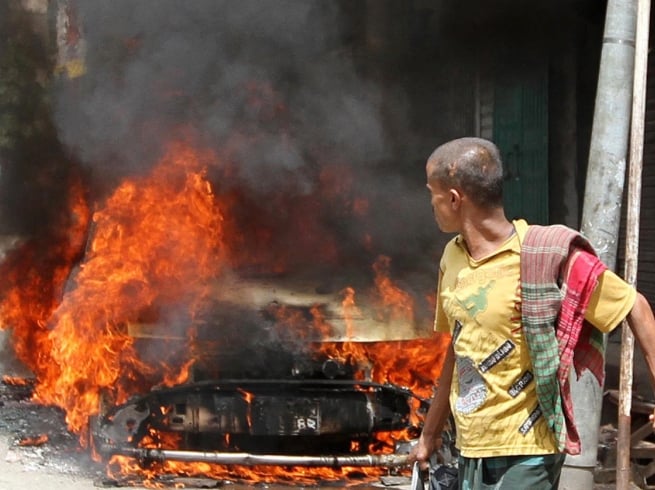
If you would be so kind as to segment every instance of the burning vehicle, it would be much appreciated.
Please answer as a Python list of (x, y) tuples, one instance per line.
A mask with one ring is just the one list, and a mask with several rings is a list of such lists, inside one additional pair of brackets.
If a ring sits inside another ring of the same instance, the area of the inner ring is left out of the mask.
[[(197, 8), (213, 20), (199, 33), (221, 42), (223, 67), (212, 60), (199, 63), (202, 49), (187, 51), (192, 35), (169, 24), (158, 35), (150, 31), (154, 13), (163, 24), (187, 19), (178, 15), (179, 3), (155, 2), (143, 11), (138, 3), (80, 4), (78, 20), (72, 2), (56, 1), (60, 66), (64, 77), (56, 88), (58, 135), (68, 150), (66, 172), (54, 172), (60, 192), (59, 213), (22, 240), (7, 255), (1, 266), (5, 280), (0, 297), (0, 315), (18, 358), (35, 374), (33, 401), (62, 408), (69, 429), (79, 436), (80, 445), (107, 463), (109, 475), (153, 479), (162, 474), (201, 475), (219, 479), (261, 481), (367, 480), (403, 470), (409, 443), (418, 436), (448, 340), (432, 333), (432, 280), (423, 290), (394, 279), (395, 254), (380, 252), (377, 241), (386, 241), (408, 222), (390, 225), (387, 212), (373, 209), (405, 185), (403, 179), (385, 177), (379, 164), (353, 165), (350, 160), (368, 152), (379, 159), (379, 126), (365, 117), (371, 114), (369, 89), (332, 56), (317, 64), (314, 48), (302, 53), (303, 69), (311, 68), (309, 87), (295, 80), (303, 73), (284, 63), (267, 74), (257, 71), (269, 61), (268, 38), (256, 39), (258, 68), (244, 67), (242, 60), (253, 56), (220, 36), (242, 32), (227, 24), (252, 19), (228, 16), (212, 2), (199, 2)], [(348, 81), (348, 91), (317, 106), (315, 90), (327, 95), (323, 74), (330, 72)], [(289, 2), (298, 16), (294, 30), (327, 7), (318, 2)], [(362, 122), (376, 126), (366, 138), (358, 126), (335, 142), (329, 138), (355, 113)], [(145, 74), (161, 48), (177, 62), (130, 85), (131, 77)], [(114, 15), (132, 9), (134, 24), (126, 30), (105, 21), (105, 7)], [(266, 17), (265, 25), (278, 37), (291, 9), (282, 17)], [(281, 36), (281, 51), (298, 49), (298, 40)], [(320, 133), (305, 141), (308, 120), (316, 121)], [(397, 247), (410, 253), (421, 248), (403, 239)], [(206, 71), (204, 83), (195, 84), (194, 67)], [(337, 118), (321, 122), (331, 108), (337, 100)], [(188, 61), (187, 52), (196, 58), (184, 71), (178, 62)], [(139, 94), (119, 93), (131, 87)], [(123, 102), (141, 100), (135, 108)]]
[[(73, 202), (71, 228), (61, 235), (62, 245), (83, 242), (84, 258), (55, 275), (67, 289), (52, 311), (33, 309), (35, 285), (30, 279), (6, 296), (1, 308), (6, 322), (13, 326), (17, 350), (37, 375), (35, 400), (65, 408), (68, 426), (109, 463), (110, 471), (159, 471), (247, 479), (253, 470), (265, 478), (342, 478), (354, 468), (374, 478), (404, 463), (408, 443), (419, 434), (421, 418), (438, 372), (439, 337), (418, 335), (412, 297), (389, 278), (390, 260), (382, 255), (373, 263), (371, 284), (359, 300), (354, 286), (337, 287), (277, 272), (237, 275), (227, 237), (233, 233), (229, 206), (218, 206), (222, 199), (203, 176), (200, 154), (190, 146), (177, 144), (150, 175), (124, 182), (92, 215), (81, 202)], [(27, 243), (3, 264), (19, 283), (26, 278), (23, 259), (31, 244)], [(49, 346), (35, 358), (31, 349), (42, 344)], [(271, 473), (265, 466), (294, 468)]]

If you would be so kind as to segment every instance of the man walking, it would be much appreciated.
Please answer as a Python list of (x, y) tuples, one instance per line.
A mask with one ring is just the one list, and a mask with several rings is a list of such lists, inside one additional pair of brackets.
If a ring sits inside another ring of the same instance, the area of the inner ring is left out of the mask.
[(493, 143), (479, 138), (461, 138), (441, 145), (430, 156), (426, 166), (427, 184), (436, 221), (442, 232), (458, 234), (445, 247), (440, 263), (435, 329), (452, 335), (439, 383), (418, 442), (409, 457), (424, 464), (437, 447), (445, 421), (452, 412), (457, 434), (460, 487), (465, 490), (498, 489), (557, 489), (565, 454), (579, 454), (580, 442), (573, 417), (568, 378), (572, 366), (578, 373), (587, 368), (603, 382), (602, 333), (609, 333), (626, 317), (655, 380), (655, 319), (646, 298), (602, 264), (585, 238), (567, 226), (530, 226), (523, 220), (508, 221), (502, 205), (503, 171), (499, 151)]

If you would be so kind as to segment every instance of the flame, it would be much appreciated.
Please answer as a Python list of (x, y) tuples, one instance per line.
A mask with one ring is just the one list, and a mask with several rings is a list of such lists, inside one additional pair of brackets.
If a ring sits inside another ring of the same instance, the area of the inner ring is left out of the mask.
[(248, 409), (246, 416), (246, 422), (249, 428), (252, 428), (253, 425), (252, 420), (252, 403), (254, 399), (253, 394), (242, 389), (238, 389), (238, 391), (243, 397), (247, 405)]
[[(351, 363), (367, 369), (371, 380), (382, 383), (391, 383), (408, 388), (418, 396), (425, 399), (431, 398), (434, 385), (441, 372), (443, 357), (434, 354), (445, 352), (449, 339), (445, 336), (436, 333), (427, 337), (408, 340), (364, 343), (360, 342), (325, 343), (320, 350), (328, 356), (347, 360)], [(414, 303), (410, 294), (405, 291), (390, 278), (390, 259), (385, 256), (379, 256), (373, 266), (375, 277), (374, 281), (375, 289), (372, 294), (378, 301), (376, 312), (383, 320), (393, 319), (414, 323)], [(342, 301), (343, 315), (347, 323), (350, 337), (352, 337), (352, 319), (361, 313), (355, 301), (355, 291), (351, 286), (343, 289), (344, 296)]]
[[(342, 482), (344, 486), (349, 486), (383, 476), (388, 471), (382, 468), (354, 468), (350, 467), (332, 468), (249, 466), (232, 465), (226, 466), (203, 462), (185, 462), (175, 461), (151, 462), (145, 467), (141, 461), (125, 456), (113, 455), (108, 463), (107, 472), (109, 477), (119, 482), (132, 481), (147, 488), (162, 488), (160, 480), (167, 475), (207, 478), (252, 483), (275, 483), (314, 484), (319, 481)], [(182, 438), (180, 434), (171, 434), (152, 430), (140, 442), (139, 447), (156, 449), (178, 447)], [(242, 389), (241, 394), (249, 404), (252, 400), (254, 395)]]
[[(10, 294), (1, 306), (4, 322), (13, 326), (27, 324), (28, 328), (16, 331), (18, 340), (17, 351), (37, 375), (35, 401), (65, 408), (68, 427), (79, 434), (84, 445), (88, 417), (98, 413), (105, 394), (109, 392), (112, 403), (122, 403), (131, 394), (154, 385), (178, 383), (187, 379), (190, 364), (165, 362), (160, 359), (143, 359), (127, 331), (128, 323), (154, 318), (165, 324), (172, 318), (190, 328), (210, 290), (209, 281), (217, 276), (226, 260), (222, 240), (222, 217), (211, 188), (204, 175), (204, 164), (214, 155), (203, 155), (180, 144), (174, 145), (149, 176), (123, 182), (92, 217), (92, 238), (83, 261), (71, 277), (70, 286), (57, 307), (51, 301), (35, 312), (31, 308), (45, 303), (33, 300), (29, 294)], [(55, 270), (51, 287), (61, 289), (70, 269)], [(36, 342), (41, 357), (35, 357), (25, 352)], [(28, 291), (39, 291), (39, 283), (29, 285)], [(22, 320), (25, 313), (30, 322)]]
[(414, 303), (410, 295), (395, 284), (391, 279), (389, 273), (391, 260), (388, 256), (380, 255), (372, 266), (375, 273), (375, 284), (380, 305), (377, 311), (390, 319), (397, 319), (408, 322), (413, 323), (414, 319)]
[(337, 482), (344, 487), (355, 486), (387, 474), (387, 470), (380, 468), (357, 468), (351, 467), (329, 468), (285, 467), (265, 466), (224, 466), (208, 463), (191, 463), (172, 461), (168, 461), (161, 463), (154, 463), (145, 468), (135, 459), (123, 456), (113, 456), (108, 465), (108, 476), (120, 482), (127, 481), (132, 481), (147, 488), (160, 488), (164, 485), (157, 480), (163, 475), (174, 475), (190, 477), (201, 477), (247, 483), (286, 483), (296, 485), (311, 485), (321, 481), (332, 482)]
[(3, 375), (2, 380), (3, 383), (7, 385), (14, 386), (29, 386), (31, 381), (26, 378), (20, 377), (15, 376)]
[(0, 268), (3, 281), (0, 291), (2, 298), (0, 305), (1, 328), (11, 329), (11, 340), (15, 354), (24, 364), (38, 376), (49, 368), (52, 362), (52, 345), (48, 335), (48, 322), (63, 292), (65, 282), (81, 252), (85, 243), (90, 214), (81, 180), (74, 179), (70, 182), (67, 211), (49, 232), (50, 236), (46, 239), (39, 237), (21, 244), (10, 252)]
[[(91, 213), (81, 181), (71, 182), (67, 215), (46, 248), (35, 242), (24, 243), (2, 264), (5, 280), (0, 311), (3, 327), (11, 329), (15, 352), (36, 375), (34, 401), (64, 408), (68, 428), (79, 435), (81, 446), (88, 444), (88, 420), (109, 405), (124, 403), (131, 395), (145, 392), (158, 385), (173, 386), (187, 381), (197, 360), (193, 353), (198, 327), (217, 287), (228, 271), (241, 269), (279, 273), (319, 259), (323, 265), (337, 265), (344, 260), (337, 238), (317, 219), (329, 205), (361, 220), (369, 210), (366, 199), (350, 197), (354, 178), (344, 165), (325, 166), (319, 174), (316, 195), (270, 196), (271, 211), (262, 211), (262, 206), (236, 189), (214, 190), (207, 177), (208, 165), (217, 165), (217, 155), (175, 142), (147, 175), (126, 179)], [(414, 298), (391, 278), (391, 258), (380, 255), (373, 264), (373, 289), (368, 291), (346, 286), (341, 290), (341, 316), (346, 325), (345, 342), (318, 342), (313, 355), (333, 357), (353, 366), (356, 378), (406, 387), (419, 397), (429, 398), (440, 370), (446, 338), (435, 335), (430, 338), (380, 342), (356, 342), (356, 322), (366, 314), (363, 305), (371, 303), (377, 321), (416, 325)], [(130, 458), (115, 456), (108, 463), (109, 474), (118, 479), (137, 478), (156, 488), (157, 475), (162, 473), (247, 481), (313, 483), (320, 480), (342, 481), (344, 485), (381, 476), (387, 471), (381, 468), (227, 467), (202, 463), (165, 462), (145, 468)], [(301, 308), (272, 303), (266, 311), (275, 319), (275, 327), (287, 337), (310, 342), (331, 337), (335, 330), (324, 304), (311, 304)], [(160, 330), (163, 346), (154, 353), (130, 333), (130, 327), (146, 324)], [(406, 431), (379, 434), (368, 450), (378, 453), (392, 452), (395, 442), (416, 436)], [(151, 432), (139, 442), (141, 447), (174, 448), (180, 444), (179, 435)], [(281, 231), (269, 223), (279, 222), (279, 210), (285, 210), (288, 229)], [(372, 237), (362, 230), (365, 249), (373, 249)], [(234, 171), (229, 164), (220, 164), (225, 175)], [(242, 390), (243, 399), (250, 404), (253, 395)], [(414, 412), (411, 422), (417, 427), (420, 421)], [(354, 442), (353, 451), (361, 451), (360, 442)]]
[(346, 287), (342, 292), (343, 297), (342, 304), (343, 314), (346, 325), (346, 335), (350, 340), (354, 335), (353, 318), (361, 313), (360, 312), (355, 303), (355, 290), (351, 287)]
[(31, 446), (36, 447), (44, 445), (48, 442), (49, 438), (47, 434), (42, 434), (32, 437), (23, 437), (19, 440), (17, 444), (22, 447)]

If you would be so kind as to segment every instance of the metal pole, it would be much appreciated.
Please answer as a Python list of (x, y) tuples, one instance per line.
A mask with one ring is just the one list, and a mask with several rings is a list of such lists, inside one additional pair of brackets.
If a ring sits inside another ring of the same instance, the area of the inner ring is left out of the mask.
[[(637, 279), (641, 189), (641, 176), (643, 164), (644, 124), (646, 97), (650, 10), (650, 0), (638, 0), (632, 111), (631, 126), (627, 205), (626, 236), (626, 251), (624, 275), (626, 281), (635, 286)], [(617, 490), (628, 490), (630, 486), (631, 472), (630, 458), (631, 442), (631, 409), (633, 374), (634, 336), (624, 320), (622, 331), (618, 420), (617, 455), (616, 475), (617, 483)]]
[(236, 453), (154, 449), (121, 447), (123, 448), (105, 448), (107, 454), (120, 455), (136, 458), (141, 460), (163, 462), (168, 460), (188, 462), (203, 462), (224, 465), (239, 465), (246, 466), (263, 465), (317, 467), (393, 467), (406, 465), (408, 455), (385, 454), (377, 455), (319, 455), (315, 456)]
[[(602, 47), (584, 199), (581, 230), (589, 239), (603, 260), (611, 270), (615, 268), (619, 227), (629, 133), (635, 56), (636, 0), (608, 0)], [(590, 373), (585, 373), (578, 379), (571, 375), (571, 389), (574, 406), (575, 418), (581, 438), (582, 450), (580, 455), (567, 457), (561, 479), (560, 490), (591, 490), (594, 484), (593, 477), (597, 459), (598, 435), (602, 402), (602, 388)]]
[(636, 0), (608, 0), (593, 122), (581, 228), (586, 237), (591, 241), (603, 262), (611, 269), (615, 269), (618, 237), (629, 135), (635, 56)]

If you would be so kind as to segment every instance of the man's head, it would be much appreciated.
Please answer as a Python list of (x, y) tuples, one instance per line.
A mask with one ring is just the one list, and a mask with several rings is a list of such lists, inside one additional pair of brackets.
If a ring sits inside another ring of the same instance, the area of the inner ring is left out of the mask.
[(477, 209), (485, 212), (502, 208), (503, 171), (499, 151), (493, 143), (479, 138), (461, 138), (446, 143), (438, 147), (429, 158), (426, 167), (428, 181), (427, 186), (431, 193), (431, 200), (436, 221), (443, 232), (459, 232), (465, 215), (471, 216), (467, 210)]
[(475, 204), (480, 207), (502, 207), (503, 174), (502, 163), (498, 149), (492, 142), (479, 138), (472, 138), (468, 137), (453, 140), (438, 147), (429, 157), (426, 167), (428, 183), (437, 181), (441, 187), (456, 189), (467, 197)]

